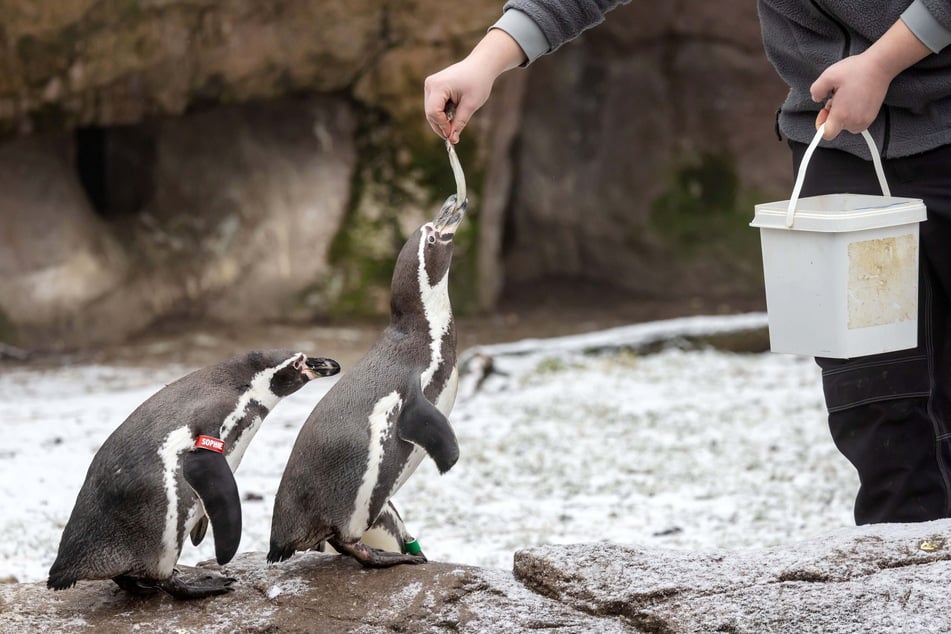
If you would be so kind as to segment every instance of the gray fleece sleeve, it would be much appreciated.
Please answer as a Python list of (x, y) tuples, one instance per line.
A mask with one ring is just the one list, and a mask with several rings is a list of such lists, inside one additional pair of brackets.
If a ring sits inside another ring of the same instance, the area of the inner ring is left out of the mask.
[(951, 5), (945, 0), (916, 0), (901, 14), (901, 19), (913, 34), (933, 52), (938, 53), (945, 47), (951, 44)]
[(631, 0), (508, 0), (503, 7), (503, 16), (490, 28), (499, 28), (512, 36), (527, 56), (526, 66), (542, 55), (552, 52), (584, 31), (603, 22), (605, 14), (621, 4), (627, 4)]

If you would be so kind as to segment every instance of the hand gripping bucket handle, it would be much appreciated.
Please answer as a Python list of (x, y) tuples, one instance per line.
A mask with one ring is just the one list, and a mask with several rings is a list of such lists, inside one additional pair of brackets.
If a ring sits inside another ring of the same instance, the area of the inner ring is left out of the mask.
[[(791, 197), (789, 201), (785, 221), (786, 227), (793, 227), (797, 203), (803, 184), (808, 164), (815, 150), (823, 136), (825, 124), (824, 122), (818, 129), (816, 134), (804, 153)], [(880, 156), (877, 147), (867, 129), (861, 132), (867, 144), (870, 151), (875, 171), (877, 176), (884, 196), (890, 196), (890, 190), (884, 174)]]

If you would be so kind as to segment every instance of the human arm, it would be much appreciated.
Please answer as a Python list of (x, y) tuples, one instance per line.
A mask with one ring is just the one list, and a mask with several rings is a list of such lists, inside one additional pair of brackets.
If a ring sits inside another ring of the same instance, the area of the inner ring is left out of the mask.
[(951, 43), (951, 28), (946, 25), (951, 15), (942, 16), (944, 24), (931, 14), (923, 2), (916, 0), (895, 24), (864, 52), (846, 58), (828, 67), (810, 87), (813, 100), (826, 103), (816, 119), (816, 127), (825, 123), (824, 139), (833, 139), (844, 129), (857, 134), (866, 129), (878, 114), (892, 80), (902, 71)]
[[(486, 101), (496, 78), (504, 72), (525, 62), (527, 57), (515, 39), (504, 30), (492, 28), (464, 59), (426, 78), (424, 85), (424, 109), (429, 124), (436, 133), (454, 143), (458, 143), (460, 133), (471, 117)], [(455, 106), (455, 114), (450, 122), (445, 109), (450, 103)]]
[[(511, 68), (529, 64), (539, 57), (553, 51), (585, 30), (602, 22), (606, 13), (620, 4), (625, 4), (631, 0), (509, 0), (504, 6), (504, 13), (466, 58), (426, 78), (424, 85), (424, 109), (428, 122), (434, 131), (454, 143), (458, 142), (460, 133), (474, 113), (486, 102), (497, 77)], [(450, 123), (446, 113), (448, 104), (455, 106), (455, 115)]]

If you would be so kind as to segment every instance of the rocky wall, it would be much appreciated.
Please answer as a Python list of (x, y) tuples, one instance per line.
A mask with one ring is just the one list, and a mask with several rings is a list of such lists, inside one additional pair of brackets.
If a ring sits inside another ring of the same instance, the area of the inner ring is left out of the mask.
[[(59, 348), (122, 339), (162, 320), (211, 319), (233, 324), (385, 314), (392, 261), (406, 235), (431, 215), (454, 188), (443, 148), (423, 120), (420, 102), (423, 77), (464, 55), (499, 14), (500, 2), (465, 3), (289, 0), (262, 3), (245, 0), (82, 0), (71, 2), (0, 0), (0, 256), (0, 340), (28, 347)], [(469, 181), (471, 215), (459, 237), (451, 284), (457, 311), (491, 310), (505, 290), (555, 277), (616, 286), (633, 295), (760, 294), (757, 235), (746, 226), (756, 200), (781, 196), (788, 183), (785, 151), (772, 134), (773, 113), (784, 92), (762, 55), (754, 4), (683, 0), (658, 5), (635, 2), (615, 10), (606, 23), (526, 70), (513, 71), (498, 81), (493, 97), (469, 128), (459, 148)]]

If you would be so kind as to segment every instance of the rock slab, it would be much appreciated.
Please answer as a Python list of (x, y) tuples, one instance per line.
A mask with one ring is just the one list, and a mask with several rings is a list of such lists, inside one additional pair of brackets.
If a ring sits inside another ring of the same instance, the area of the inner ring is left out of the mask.
[[(147, 629), (153, 632), (518, 632), (540, 630), (567, 632), (748, 633), (771, 632), (951, 632), (951, 615), (945, 607), (951, 557), (948, 538), (951, 519), (927, 523), (850, 528), (784, 547), (704, 552), (668, 551), (605, 543), (537, 547), (515, 553), (514, 573), (441, 562), (368, 571), (350, 559), (316, 553), (303, 553), (282, 564), (267, 566), (261, 553), (244, 553), (219, 571), (238, 579), (234, 593), (204, 601), (179, 602), (161, 594), (143, 598), (126, 595), (110, 582), (82, 582), (72, 589), (54, 594), (41, 583), (0, 585), (0, 631), (121, 632)], [(185, 575), (202, 573), (208, 570), (183, 568)]]

